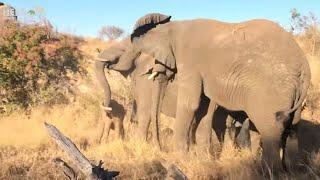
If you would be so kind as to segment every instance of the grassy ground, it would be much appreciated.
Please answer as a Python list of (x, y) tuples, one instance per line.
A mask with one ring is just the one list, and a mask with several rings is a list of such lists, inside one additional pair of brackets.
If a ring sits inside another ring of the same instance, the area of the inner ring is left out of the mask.
[[(97, 140), (102, 127), (99, 104), (102, 97), (95, 81), (90, 78), (80, 80), (76, 85), (77, 92), (70, 104), (50, 107), (41, 107), (33, 109), (29, 112), (17, 112), (8, 116), (0, 117), (0, 179), (61, 179), (65, 178), (62, 173), (51, 161), (55, 156), (68, 160), (66, 156), (49, 138), (45, 131), (43, 123), (48, 122), (53, 124), (74, 141), (83, 153), (92, 161), (104, 160), (104, 168), (120, 171), (120, 179), (162, 179), (166, 171), (160, 164), (164, 162), (174, 163), (191, 179), (263, 179), (259, 162), (259, 151), (238, 150), (234, 148), (229, 140), (222, 148), (215, 142), (213, 154), (199, 152), (195, 147), (188, 156), (184, 157), (168, 152), (161, 152), (151, 144), (139, 141), (132, 138), (134, 131), (128, 123), (128, 114), (125, 118), (126, 139), (122, 141), (114, 138), (113, 131), (108, 141), (98, 144)], [(311, 65), (313, 77), (313, 87), (310, 91), (309, 96), (310, 101), (304, 112), (304, 118), (311, 122), (315, 131), (308, 131), (309, 134), (300, 134), (300, 141), (307, 136), (315, 139), (314, 144), (320, 141), (320, 136), (315, 132), (319, 126), (320, 118), (320, 109), (311, 109), (319, 107), (319, 99), (320, 75), (320, 57), (307, 56)], [(111, 71), (109, 79), (114, 98), (128, 110), (131, 100), (130, 79), (126, 79)], [(303, 172), (294, 172), (278, 175), (282, 178), (304, 179), (308, 178), (315, 179), (320, 177), (320, 155), (314, 153), (311, 157), (311, 163), (305, 166), (307, 170)], [(95, 55), (97, 47), (102, 49), (108, 45), (96, 40), (90, 40), (82, 47), (87, 53), (89, 59)], [(161, 128), (164, 129), (172, 126), (172, 118), (161, 116)], [(289, 147), (297, 147), (297, 140), (289, 139)], [(291, 148), (292, 157), (296, 156), (297, 149)], [(166, 137), (168, 149), (170, 146), (170, 136)], [(88, 72), (92, 74), (92, 69), (89, 61)], [(256, 138), (253, 143), (258, 143)], [(311, 107), (310, 102), (315, 103)]]

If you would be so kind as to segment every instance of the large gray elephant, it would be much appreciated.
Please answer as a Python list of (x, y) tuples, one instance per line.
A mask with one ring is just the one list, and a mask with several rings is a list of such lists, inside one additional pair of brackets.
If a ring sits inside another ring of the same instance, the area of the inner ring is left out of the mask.
[(277, 24), (267, 20), (252, 20), (240, 23), (228, 23), (205, 19), (178, 21), (170, 21), (170, 16), (158, 14), (148, 14), (138, 20), (130, 37), (136, 54), (143, 52), (152, 55), (155, 59), (152, 74), (164, 74), (168, 76), (176, 75), (179, 80), (176, 120), (174, 124), (174, 139), (177, 150), (188, 151), (189, 143), (188, 131), (193, 120), (194, 115), (200, 104), (201, 91), (210, 99), (209, 110), (215, 110), (219, 104), (227, 109), (236, 111), (241, 110), (246, 112), (261, 134), (263, 151), (262, 155), (263, 165), (273, 170), (285, 168), (284, 158), (281, 165), (281, 156), (278, 152), (284, 152), (287, 135), (292, 123), (296, 123), (300, 118), (302, 103), (306, 96), (310, 80), (310, 70), (309, 65), (303, 53), (291, 35)]
[[(152, 108), (159, 108), (166, 116), (175, 117), (177, 101), (177, 96), (178, 84), (176, 79), (174, 79), (168, 83), (168, 79), (162, 79), (161, 83), (155, 85), (159, 80), (158, 76), (155, 82), (148, 79), (148, 71), (153, 67), (152, 57), (146, 54), (141, 54), (137, 57), (133, 56), (130, 54), (124, 58), (120, 57), (127, 52), (132, 53), (131, 48), (131, 44), (129, 40), (125, 40), (115, 43), (103, 51), (98, 57), (95, 63), (95, 69), (98, 80), (104, 91), (105, 99), (103, 103), (105, 110), (113, 110), (110, 103), (111, 95), (110, 87), (105, 75), (105, 67), (112, 70), (119, 71), (123, 76), (131, 75), (133, 81), (134, 103), (133, 113), (138, 121), (138, 127), (137, 136), (146, 140), (149, 127), (152, 117), (158, 116), (159, 110), (154, 110), (155, 114), (152, 115)], [(197, 144), (208, 147), (211, 143), (211, 129), (212, 125), (220, 142), (222, 143), (226, 127), (226, 121), (229, 117), (230, 120), (235, 119), (241, 122), (245, 117), (239, 113), (233, 112), (233, 113), (225, 111), (223, 108), (219, 108), (215, 113), (214, 119), (224, 119), (224, 121), (216, 121), (212, 122), (212, 115), (214, 112), (208, 112), (209, 99), (202, 94), (201, 104), (197, 111), (195, 119), (195, 125), (189, 133), (195, 143), (197, 138)], [(237, 144), (240, 146), (246, 146), (250, 140), (239, 135)], [(152, 100), (153, 95), (159, 93), (158, 91), (161, 87), (164, 91), (162, 96), (155, 100)], [(154, 106), (152, 105), (154, 101), (160, 101), (160, 106)], [(156, 125), (153, 129), (153, 133), (158, 133), (158, 128)], [(249, 132), (248, 127), (242, 131)], [(153, 121), (157, 121), (154, 118)], [(210, 132), (205, 132), (206, 130)]]

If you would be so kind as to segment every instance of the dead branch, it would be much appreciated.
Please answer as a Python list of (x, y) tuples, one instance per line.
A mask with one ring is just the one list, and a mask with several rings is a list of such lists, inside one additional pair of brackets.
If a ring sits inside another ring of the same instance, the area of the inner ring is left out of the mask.
[[(97, 166), (90, 163), (88, 159), (83, 155), (72, 141), (61, 133), (56, 127), (45, 122), (45, 126), (50, 136), (53, 138), (60, 148), (64, 150), (68, 155), (75, 165), (88, 179), (97, 180), (107, 180), (112, 179), (117, 176), (120, 172), (107, 171), (102, 168), (103, 163), (101, 160)], [(61, 164), (60, 166), (69, 178), (71, 179), (71, 177), (76, 177), (76, 175), (72, 175), (72, 171), (75, 172), (74, 170), (63, 161), (62, 160), (57, 162), (57, 163)]]
[(76, 171), (75, 173), (74, 169), (69, 166), (66, 162), (59, 158), (55, 158), (54, 160), (53, 158), (53, 161), (56, 165), (62, 169), (64, 173), (68, 178), (70, 180), (76, 180), (77, 178)]
[(168, 172), (167, 176), (167, 179), (182, 180), (188, 180), (187, 176), (176, 166), (173, 164), (172, 164), (168, 167), (167, 172), (168, 170), (167, 174)]

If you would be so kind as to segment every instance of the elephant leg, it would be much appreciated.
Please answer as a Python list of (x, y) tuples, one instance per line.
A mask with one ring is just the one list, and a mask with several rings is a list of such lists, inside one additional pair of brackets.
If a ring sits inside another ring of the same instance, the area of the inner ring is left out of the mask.
[(192, 81), (188, 80), (188, 84), (182, 83), (179, 84), (178, 93), (178, 99), (177, 106), (176, 119), (174, 123), (174, 135), (175, 149), (179, 151), (187, 152), (189, 148), (190, 139), (189, 138), (189, 134), (192, 126), (192, 122), (194, 118), (195, 112), (198, 108), (199, 106), (202, 87), (201, 84), (201, 80), (200, 78), (198, 79), (192, 79)]
[(137, 104), (135, 99), (134, 98), (132, 108), (130, 116), (130, 124), (137, 124), (138, 123), (137, 116)]
[(282, 136), (284, 129), (283, 123), (276, 121), (276, 119), (274, 113), (262, 113), (257, 116), (253, 116), (253, 118), (251, 118), (255, 124), (259, 131), (261, 135), (262, 149), (262, 162), (263, 168), (267, 174), (269, 171), (273, 172), (282, 169), (281, 156), (283, 156), (283, 151), (280, 151), (281, 145)]
[(117, 138), (123, 139), (124, 138), (124, 134), (123, 121), (122, 119), (116, 119), (115, 121), (114, 119), (114, 123), (113, 121), (115, 127), (115, 131), (117, 136)]
[(146, 141), (148, 136), (148, 131), (151, 119), (150, 116), (150, 107), (148, 103), (147, 103), (142, 102), (137, 105), (137, 110), (138, 126), (138, 130), (137, 134), (138, 138), (140, 138)]
[[(210, 99), (202, 93), (201, 96), (200, 104), (195, 114), (190, 133), (190, 136), (191, 144), (195, 145), (196, 143), (196, 135), (198, 127), (203, 118), (207, 115), (208, 110), (210, 102)], [(211, 123), (210, 128), (212, 125)], [(212, 123), (212, 121), (209, 122)]]
[(139, 139), (146, 141), (148, 136), (148, 131), (151, 119), (150, 120), (151, 108), (151, 98), (152, 94), (151, 85), (153, 84), (147, 83), (146, 84), (147, 79), (143, 79), (142, 77), (136, 77), (136, 84), (134, 88), (135, 98), (134, 103), (135, 101), (135, 108), (137, 123), (137, 133), (135, 133), (135, 136)]
[(216, 110), (218, 106), (215, 102), (211, 101), (209, 105), (209, 107), (207, 113), (200, 122), (200, 123), (196, 132), (196, 141), (198, 146), (202, 148), (210, 148), (212, 136), (212, 125), (213, 115)]
[(235, 142), (238, 147), (241, 148), (249, 148), (249, 149), (251, 148), (250, 131), (250, 122), (249, 118), (247, 118), (242, 125), (240, 131), (235, 138)]
[[(112, 122), (109, 118), (105, 117), (103, 117), (104, 125), (103, 131), (102, 132), (99, 138), (99, 143), (103, 142), (102, 141), (106, 142), (109, 136), (110, 131), (112, 123)], [(104, 112), (103, 114), (105, 114)]]
[(228, 132), (224, 133), (220, 133), (221, 135), (218, 134), (216, 130), (216, 133), (220, 143), (222, 144), (223, 143), (226, 141), (226, 142), (230, 141), (228, 142), (233, 142), (235, 141), (236, 133), (236, 128), (234, 122), (234, 118), (232, 116), (228, 115), (226, 118), (226, 131)]

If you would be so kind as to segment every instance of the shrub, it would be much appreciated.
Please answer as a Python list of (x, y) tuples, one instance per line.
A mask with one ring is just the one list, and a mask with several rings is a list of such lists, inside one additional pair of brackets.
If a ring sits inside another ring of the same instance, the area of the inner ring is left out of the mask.
[(319, 111), (320, 105), (320, 94), (319, 90), (316, 86), (311, 83), (308, 91), (308, 95), (306, 99), (306, 103), (305, 106), (307, 107), (311, 114), (312, 116), (318, 109)]
[(53, 32), (52, 28), (44, 25), (25, 25), (13, 22), (9, 22), (0, 28), (0, 95), (3, 105), (16, 105), (22, 107), (27, 107), (40, 104), (51, 104), (65, 102), (67, 99), (64, 92), (66, 87), (72, 75), (78, 72), (84, 72), (81, 66), (82, 60), (82, 55), (77, 45), (81, 42), (77, 38)]
[(320, 55), (320, 36), (319, 23), (318, 19), (315, 15), (315, 14), (311, 12), (310, 11), (308, 15), (303, 15), (298, 12), (297, 9), (292, 9), (291, 12), (291, 31), (298, 34), (299, 40), (303, 42), (304, 49), (306, 53), (308, 53), (312, 55)]

